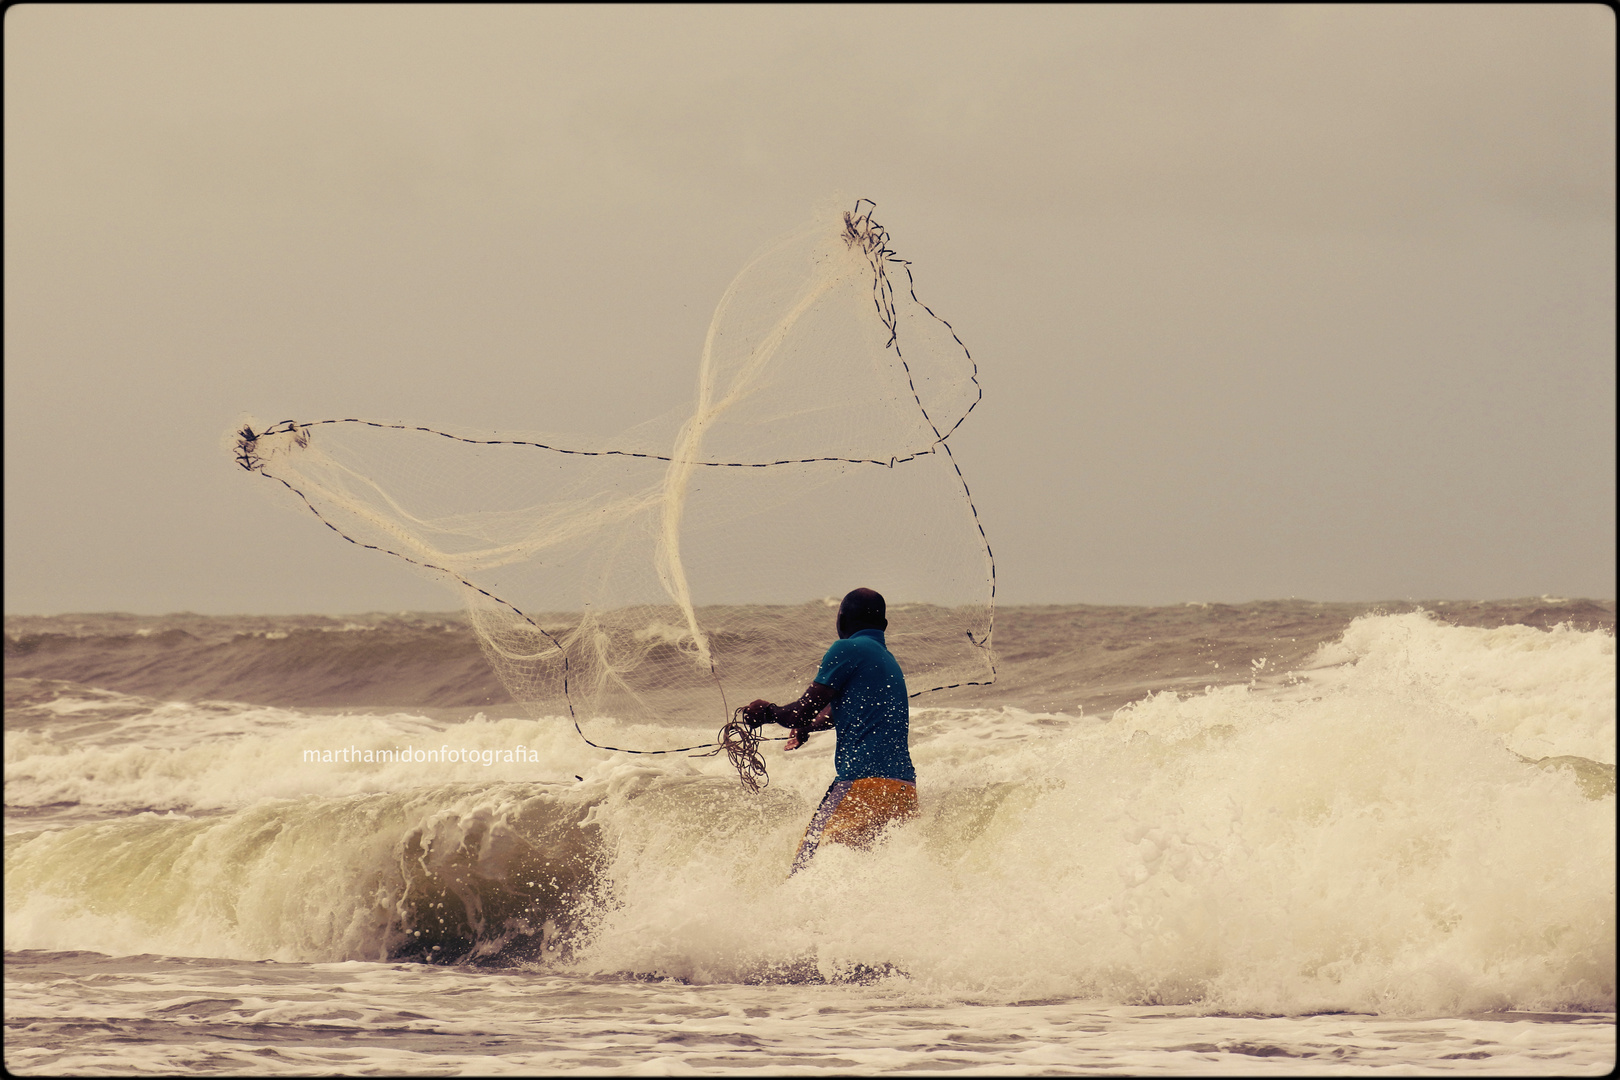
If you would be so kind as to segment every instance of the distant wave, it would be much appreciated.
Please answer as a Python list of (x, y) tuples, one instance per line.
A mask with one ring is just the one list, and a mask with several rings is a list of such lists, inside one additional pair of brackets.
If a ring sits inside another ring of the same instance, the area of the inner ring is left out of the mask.
[[(60, 680), (126, 693), (189, 701), (224, 700), (287, 707), (487, 707), (514, 704), (486, 662), (470, 629), (457, 613), (347, 616), (139, 616), (116, 614), (5, 617), (5, 675)], [(1568, 625), (1581, 630), (1614, 630), (1615, 602), (1536, 598), (1510, 601), (1354, 604), (1293, 601), (1141, 607), (1064, 605), (1003, 608), (998, 617), (996, 640), (1002, 675), (995, 687), (954, 693), (940, 704), (1011, 704), (1026, 708), (1108, 710), (1160, 690), (1189, 690), (1248, 681), (1307, 662), (1321, 644), (1335, 640), (1355, 618), (1368, 612), (1403, 613), (1423, 607), (1442, 622), (1472, 627)], [(832, 639), (831, 615), (824, 603), (780, 609), (788, 617)], [(754, 656), (753, 660), (785, 670), (812, 669), (818, 656)], [(702, 609), (706, 622), (724, 639), (727, 608)], [(904, 604), (891, 611), (891, 625), (904, 624)]]
[(485, 706), (512, 702), (486, 661), (470, 629), (458, 620), (428, 616), (371, 621), (329, 620), (331, 625), (299, 625), (310, 620), (188, 617), (185, 627), (157, 617), (132, 627), (119, 627), (105, 616), (60, 617), (50, 629), (8, 626), (4, 645), (6, 676), (54, 679), (133, 694), (193, 701), (222, 699), (292, 707), (407, 705), (415, 707)]

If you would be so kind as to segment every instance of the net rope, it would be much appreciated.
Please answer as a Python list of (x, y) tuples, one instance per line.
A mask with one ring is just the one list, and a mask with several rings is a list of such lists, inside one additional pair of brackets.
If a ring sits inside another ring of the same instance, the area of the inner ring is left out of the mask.
[(759, 742), (764, 741), (756, 729), (743, 719), (744, 708), (738, 707), (732, 718), (720, 730), (715, 748), (703, 756), (714, 756), (724, 749), (744, 788), (754, 794), (768, 784), (768, 774), (765, 762), (758, 749)]
[[(766, 778), (757, 744), (766, 740), (727, 708), (726, 683), (775, 687), (780, 700), (794, 699), (809, 679), (785, 682), (755, 645), (762, 637), (815, 654), (827, 627), (806, 625), (805, 612), (736, 606), (739, 592), (784, 589), (819, 558), (891, 597), (891, 644), (918, 696), (994, 682), (995, 561), (977, 506), (948, 441), (982, 400), (977, 363), (950, 324), (917, 298), (911, 263), (897, 255), (864, 198), (852, 210), (801, 230), (755, 257), (722, 297), (703, 349), (697, 405), (673, 434), (673, 449), (546, 436), (500, 437), (356, 417), (243, 425), (229, 440), (237, 465), (285, 488), (324, 525), (352, 545), (382, 553), (455, 585), (485, 654), (513, 697), (538, 717), (564, 709), (581, 739), (597, 749), (633, 754), (727, 753), (750, 791)], [(622, 746), (587, 736), (581, 717), (648, 718), (658, 726), (711, 714), (715, 699), (726, 721), (714, 741), (664, 748)], [(850, 300), (864, 290), (870, 304), (864, 317)], [(467, 448), (448, 457), (421, 442)]]

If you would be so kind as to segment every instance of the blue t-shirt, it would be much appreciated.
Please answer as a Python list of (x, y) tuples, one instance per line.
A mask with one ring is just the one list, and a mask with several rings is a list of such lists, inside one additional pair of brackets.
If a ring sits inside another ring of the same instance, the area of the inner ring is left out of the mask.
[(824, 656), (814, 681), (832, 689), (836, 694), (829, 713), (837, 733), (835, 760), (838, 782), (878, 776), (915, 783), (915, 772), (908, 750), (909, 704), (905, 681), (899, 665), (885, 645), (882, 630), (864, 629), (833, 643)]

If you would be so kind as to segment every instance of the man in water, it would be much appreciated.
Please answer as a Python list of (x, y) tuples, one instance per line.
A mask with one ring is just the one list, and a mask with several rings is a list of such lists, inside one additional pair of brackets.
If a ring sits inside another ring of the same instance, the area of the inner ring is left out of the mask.
[(915, 772), (908, 750), (909, 704), (904, 675), (883, 641), (887, 624), (885, 599), (874, 590), (859, 587), (844, 596), (837, 618), (838, 640), (827, 650), (815, 679), (797, 701), (783, 707), (758, 699), (744, 709), (744, 719), (755, 727), (771, 721), (793, 730), (785, 750), (804, 745), (812, 731), (836, 728), (836, 777), (808, 826), (791, 871), (803, 869), (823, 840), (867, 848), (888, 823), (908, 819), (917, 813)]

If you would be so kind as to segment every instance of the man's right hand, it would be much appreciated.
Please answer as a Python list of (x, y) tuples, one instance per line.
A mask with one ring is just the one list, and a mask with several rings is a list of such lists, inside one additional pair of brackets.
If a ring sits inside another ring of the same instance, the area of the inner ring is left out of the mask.
[(776, 706), (772, 703), (763, 699), (757, 699), (743, 708), (742, 715), (745, 722), (752, 728), (758, 728), (773, 721), (775, 717)]

